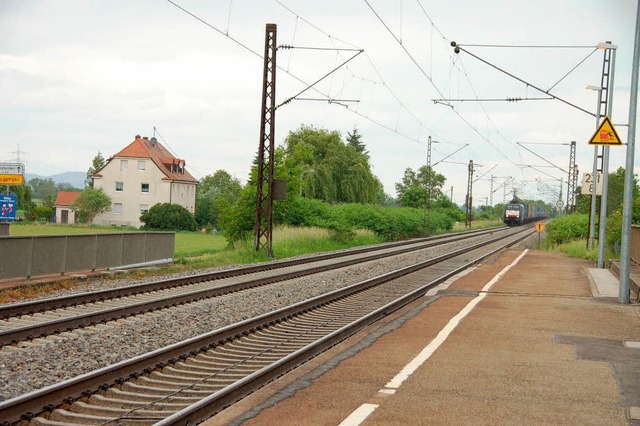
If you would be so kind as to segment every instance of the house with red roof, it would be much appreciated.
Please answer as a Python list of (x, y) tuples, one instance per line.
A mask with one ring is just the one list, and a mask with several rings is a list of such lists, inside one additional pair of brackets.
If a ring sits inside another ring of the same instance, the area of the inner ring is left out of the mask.
[(112, 201), (111, 211), (96, 216), (93, 223), (97, 224), (140, 227), (143, 223), (139, 219), (141, 215), (154, 205), (160, 203), (173, 203), (183, 206), (193, 214), (195, 210), (196, 186), (198, 182), (186, 169), (185, 160), (174, 157), (155, 137), (149, 138), (136, 135), (134, 141), (106, 161), (105, 165), (92, 176), (95, 189), (102, 188)]
[(71, 208), (81, 192), (75, 191), (58, 191), (56, 198), (54, 202), (55, 220), (56, 223), (61, 224), (76, 223), (77, 219), (74, 210)]

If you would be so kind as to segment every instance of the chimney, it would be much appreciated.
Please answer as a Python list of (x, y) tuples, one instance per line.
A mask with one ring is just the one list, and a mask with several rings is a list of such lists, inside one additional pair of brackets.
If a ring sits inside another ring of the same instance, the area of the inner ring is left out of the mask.
[(140, 135), (136, 135), (135, 138), (136, 140), (141, 138), (141, 136)]
[(149, 138), (146, 136), (143, 137), (144, 140), (148, 140)]

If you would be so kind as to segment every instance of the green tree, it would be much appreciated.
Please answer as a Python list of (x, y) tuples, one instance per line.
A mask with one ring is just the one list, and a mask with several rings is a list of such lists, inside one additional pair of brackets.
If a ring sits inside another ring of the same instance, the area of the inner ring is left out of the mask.
[(37, 177), (29, 180), (28, 184), (32, 189), (32, 197), (35, 199), (41, 200), (44, 204), (52, 206), (54, 201), (57, 194), (56, 184), (52, 178), (46, 178), (42, 179)]
[(197, 225), (194, 216), (185, 208), (177, 204), (167, 203), (163, 203), (154, 205), (147, 211), (140, 216), (140, 219), (144, 224), (141, 229), (150, 230), (172, 230), (177, 231), (181, 230), (194, 231)]
[(240, 196), (242, 186), (239, 180), (232, 177), (226, 170), (218, 170), (212, 175), (208, 175), (201, 179), (196, 191), (196, 200), (195, 219), (199, 226), (209, 226), (215, 228), (222, 228), (220, 221), (220, 217), (232, 206), (236, 203)]
[(362, 135), (359, 134), (358, 130), (354, 126), (353, 133), (347, 132), (347, 136), (346, 140), (348, 145), (352, 146), (357, 152), (363, 154), (369, 158), (368, 152), (364, 143), (361, 141)]
[(110, 210), (111, 206), (111, 198), (106, 194), (102, 188), (96, 189), (92, 187), (87, 187), (83, 190), (82, 190), (74, 203), (71, 207), (77, 214), (78, 219), (82, 223), (92, 224), (95, 216)]
[[(382, 185), (377, 177), (372, 173), (368, 156), (363, 152), (359, 152), (357, 148), (343, 142), (338, 132), (319, 129), (302, 125), (299, 130), (289, 133), (281, 150), (281, 166), (285, 169), (275, 173), (287, 177), (290, 193), (333, 203), (351, 202), (362, 203), (380, 203), (385, 198)], [(276, 162), (276, 167), (280, 164)]]
[(103, 168), (105, 164), (105, 160), (100, 151), (99, 151), (92, 161), (92, 166), (88, 169), (85, 181), (85, 186), (93, 187), (93, 180), (91, 176)]
[(72, 185), (72, 184), (64, 182), (60, 182), (62, 183), (56, 183), (55, 187), (57, 191), (76, 191), (80, 192), (83, 188), (77, 188)]
[(410, 168), (406, 169), (401, 182), (395, 184), (398, 201), (399, 205), (404, 207), (425, 208), (427, 204), (432, 205), (434, 201), (443, 197), (442, 188), (446, 180), (445, 176), (438, 173), (428, 166), (421, 166), (417, 173)]
[(9, 191), (15, 193), (17, 198), (17, 207), (18, 209), (27, 211), (35, 207), (34, 203), (32, 201), (32, 188), (28, 185), (17, 185), (15, 186), (10, 186)]

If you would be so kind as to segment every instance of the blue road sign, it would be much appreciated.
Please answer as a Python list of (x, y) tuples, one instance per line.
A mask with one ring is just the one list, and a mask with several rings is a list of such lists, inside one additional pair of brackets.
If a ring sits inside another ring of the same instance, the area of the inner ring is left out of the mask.
[(17, 201), (17, 197), (14, 195), (0, 195), (0, 220), (16, 220)]

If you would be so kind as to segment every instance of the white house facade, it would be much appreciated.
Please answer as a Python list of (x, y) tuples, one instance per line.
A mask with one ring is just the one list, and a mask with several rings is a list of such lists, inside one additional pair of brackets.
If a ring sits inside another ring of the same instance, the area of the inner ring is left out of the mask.
[(137, 135), (134, 141), (107, 161), (103, 167), (92, 176), (95, 189), (102, 188), (112, 201), (111, 211), (96, 216), (93, 223), (107, 225), (140, 227), (143, 223), (139, 220), (140, 215), (157, 203), (171, 203), (181, 205), (193, 214), (195, 210), (196, 188), (198, 182), (186, 169), (184, 160), (176, 158), (154, 138), (141, 137)]

